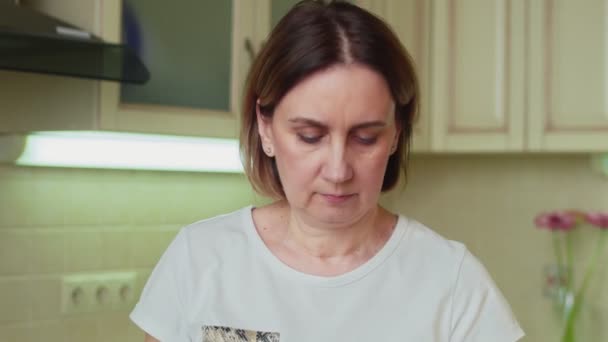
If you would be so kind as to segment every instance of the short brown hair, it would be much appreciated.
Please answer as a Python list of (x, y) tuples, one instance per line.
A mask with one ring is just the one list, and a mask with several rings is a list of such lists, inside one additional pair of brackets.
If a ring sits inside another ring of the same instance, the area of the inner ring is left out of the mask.
[(344, 2), (333, 1), (327, 4), (321, 1), (304, 0), (298, 3), (280, 20), (256, 58), (249, 72), (244, 93), (241, 125), (240, 144), (244, 169), (254, 189), (261, 194), (280, 199), (285, 197), (274, 159), (263, 153), (256, 117), (256, 109), (258, 98), (261, 115), (272, 117), (274, 110), (283, 97), (299, 82), (312, 74), (339, 64), (359, 63), (373, 69), (385, 78), (395, 102), (395, 117), (397, 126), (401, 129), (396, 152), (390, 156), (382, 185), (382, 191), (390, 190), (398, 183), (401, 169), (406, 176), (406, 166), (410, 151), (412, 127), (418, 112), (419, 98), (419, 86), (412, 59), (388, 25), (372, 14), (354, 5)]

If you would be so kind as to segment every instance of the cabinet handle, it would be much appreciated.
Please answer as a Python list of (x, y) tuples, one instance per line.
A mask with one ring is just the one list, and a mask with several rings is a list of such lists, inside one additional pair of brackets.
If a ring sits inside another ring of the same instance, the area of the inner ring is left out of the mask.
[(256, 54), (254, 49), (253, 44), (249, 38), (246, 38), (245, 41), (245, 49), (248, 54), (250, 58), (250, 62), (253, 62), (254, 59)]
[[(246, 38), (245, 41), (245, 49), (247, 52), (250, 58), (250, 62), (254, 63), (253, 62), (257, 54), (257, 52), (256, 52), (252, 42), (249, 38)], [(262, 41), (260, 44), (260, 51), (263, 46), (264, 46), (265, 42), (266, 41)]]

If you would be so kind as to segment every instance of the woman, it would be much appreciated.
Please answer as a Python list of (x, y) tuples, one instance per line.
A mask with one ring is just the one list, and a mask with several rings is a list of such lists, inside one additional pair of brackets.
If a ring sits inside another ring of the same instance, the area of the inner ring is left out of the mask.
[(305, 1), (294, 7), (274, 29), (252, 67), (245, 92), (241, 138), (246, 173), (256, 191), (275, 198), (277, 202), (258, 208), (248, 207), (229, 214), (198, 222), (182, 229), (158, 263), (130, 317), (147, 333), (145, 341), (481, 341), (513, 342), (523, 335), (504, 299), (484, 269), (462, 244), (444, 239), (420, 223), (392, 213), (377, 205), (380, 194), (395, 186), (408, 155), (412, 126), (418, 107), (418, 86), (411, 60), (395, 36), (383, 22), (352, 4)]

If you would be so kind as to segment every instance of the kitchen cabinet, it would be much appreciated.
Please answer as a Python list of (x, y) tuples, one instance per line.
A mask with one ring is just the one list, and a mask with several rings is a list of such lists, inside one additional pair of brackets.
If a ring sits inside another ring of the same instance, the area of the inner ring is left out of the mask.
[(429, 90), (429, 75), (430, 14), (430, 2), (426, 0), (357, 0), (355, 3), (369, 10), (383, 19), (390, 25), (408, 51), (414, 62), (419, 79), (421, 92), (420, 111), (419, 117), (414, 127), (412, 151), (417, 152), (429, 151), (430, 147)]
[[(519, 1), (500, 0), (351, 0), (375, 13), (389, 23), (410, 53), (416, 65), (421, 85), (421, 113), (414, 130), (413, 152), (584, 152), (608, 150), (608, 57), (608, 5), (605, 0), (588, 0), (576, 3), (566, 0)], [(64, 129), (81, 130), (113, 130), (221, 137), (234, 137), (237, 133), (239, 104), (246, 75), (252, 59), (273, 27), (297, 0), (230, 0), (222, 12), (216, 13), (222, 23), (231, 23), (222, 30), (215, 28), (210, 36), (224, 39), (223, 67), (227, 76), (221, 83), (222, 96), (211, 96), (211, 100), (223, 99), (221, 105), (201, 103), (194, 105), (144, 101), (125, 95), (127, 87), (117, 83), (13, 72), (0, 71), (0, 101), (2, 109), (0, 132)], [(108, 42), (121, 41), (122, 1), (82, 0), (29, 0), (22, 3), (51, 14), (99, 35)], [(206, 41), (192, 41), (201, 49), (201, 65), (207, 48), (211, 53), (221, 45)], [(179, 92), (173, 83), (164, 88), (169, 93)], [(203, 25), (194, 30), (205, 30)]]
[[(150, 83), (142, 86), (13, 72), (1, 72), (3, 90), (0, 96), (5, 109), (0, 122), (0, 130), (12, 132), (39, 130), (109, 130), (217, 137), (236, 137), (238, 118), (241, 94), (248, 69), (254, 54), (268, 30), (257, 22), (267, 19), (268, 12), (263, 0), (233, 1), (223, 2), (222, 6), (213, 6), (196, 1), (169, 6), (165, 2), (137, 1), (126, 1), (139, 15), (140, 38), (150, 54), (141, 57), (152, 65)], [(26, 5), (57, 17), (93, 33), (110, 42), (120, 43), (122, 34), (123, 1), (82, 0), (59, 1), (42, 0), (30, 0)], [(161, 21), (158, 14), (166, 16)], [(162, 5), (166, 12), (159, 12)], [(187, 52), (183, 47), (192, 47)]]
[(527, 1), (529, 16), (529, 35), (528, 40), (529, 58), (528, 75), (529, 103), (528, 114), (530, 138), (529, 149), (535, 151), (608, 151), (608, 2), (603, 0), (592, 0), (574, 2), (566, 0)]
[(462, 152), (479, 151), (522, 151), (524, 142), (524, 102), (523, 81), (524, 43), (523, 39), (524, 9), (522, 2), (503, 0), (490, 1), (484, 0), (466, 0), (462, 1), (434, 0), (432, 16), (433, 24), (431, 42), (432, 76), (430, 80), (430, 114), (433, 121), (432, 134), (433, 150)]
[[(445, 152), (579, 152), (608, 151), (608, 101), (606, 96), (608, 77), (608, 21), (606, 0), (590, 0), (575, 3), (567, 0), (521, 1), (495, 0), (435, 0), (431, 1), (359, 0), (360, 4), (381, 16), (392, 26), (417, 63), (421, 80), (423, 97), (421, 119), (414, 142), (422, 141), (424, 146), (420, 151)], [(424, 37), (424, 44), (416, 43), (416, 38)]]
[(380, 16), (390, 25), (414, 59), (419, 78), (421, 91), (421, 108), (420, 117), (415, 127), (413, 152), (454, 152), (523, 150), (524, 119), (523, 102), (523, 62), (524, 54), (522, 5), (506, 1), (467, 0), (463, 1), (439, 0), (430, 1), (420, 0), (357, 0), (359, 4)]
[[(177, 39), (188, 40), (181, 44), (182, 50), (173, 51), (159, 48), (148, 57), (152, 75), (148, 94), (136, 86), (105, 82), (100, 84), (100, 110), (101, 126), (114, 127), (121, 130), (219, 137), (236, 137), (237, 133), (241, 94), (249, 66), (255, 52), (265, 34), (256, 23), (261, 9), (255, 1), (245, 1), (233, 0), (225, 2), (220, 7), (193, 0), (190, 5), (181, 4), (167, 7), (167, 3), (160, 1), (158, 6), (149, 1), (134, 1), (143, 15), (150, 11), (148, 27), (142, 25), (142, 30), (146, 30), (152, 35), (165, 36), (165, 41), (156, 42), (161, 45)], [(121, 39), (121, 1), (101, 1), (100, 6), (102, 25), (100, 34), (105, 40), (117, 42)], [(156, 16), (159, 8), (166, 8), (164, 21)], [(198, 51), (198, 56), (183, 59), (175, 55), (187, 55)], [(166, 80), (166, 84), (154, 80), (155, 72), (157, 77)], [(172, 59), (178, 63), (165, 63), (164, 59)], [(189, 64), (180, 66), (178, 61), (185, 61)], [(197, 11), (201, 14), (187, 14), (188, 11)], [(177, 27), (184, 31), (170, 32)], [(185, 80), (189, 73), (197, 74)], [(191, 95), (178, 98), (187, 92)], [(179, 26), (179, 20), (187, 21)], [(162, 95), (173, 92), (177, 94)], [(132, 2), (125, 0), (128, 5)]]

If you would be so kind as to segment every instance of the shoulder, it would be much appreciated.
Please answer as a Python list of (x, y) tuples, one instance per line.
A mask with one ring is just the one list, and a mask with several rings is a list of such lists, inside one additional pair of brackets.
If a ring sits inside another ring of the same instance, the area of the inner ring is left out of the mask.
[(249, 227), (251, 223), (251, 207), (249, 206), (231, 212), (202, 220), (192, 223), (181, 228), (169, 246), (164, 253), (165, 256), (177, 259), (186, 264), (203, 260), (209, 261), (222, 256), (226, 256), (226, 252), (235, 249), (240, 249), (251, 245), (251, 233)]
[(245, 207), (235, 211), (195, 222), (181, 228), (176, 236), (163, 254), (157, 266), (159, 268), (166, 264), (176, 273), (188, 278), (195, 274), (202, 274), (220, 264), (224, 264), (229, 260), (233, 261), (243, 257), (253, 246), (250, 229), (248, 229), (251, 221), (251, 207)]
[(228, 238), (244, 234), (250, 221), (251, 211), (251, 206), (247, 206), (232, 212), (205, 219), (192, 223), (182, 228), (179, 234), (184, 240), (197, 245), (208, 243), (210, 241), (218, 242), (217, 239)]
[(461, 242), (448, 239), (427, 226), (413, 219), (400, 215), (398, 224), (402, 226), (404, 230), (404, 238), (403, 249), (405, 253), (411, 254), (432, 262), (435, 265), (445, 264), (457, 268), (468, 253), (467, 247)]
[(442, 282), (445, 289), (449, 290), (450, 304), (449, 314), (451, 318), (451, 341), (497, 341), (498, 336), (500, 341), (511, 342), (520, 338), (523, 334), (508, 304), (500, 290), (483, 264), (463, 243), (447, 239), (430, 228), (414, 220), (400, 216), (400, 220), (405, 224), (406, 229), (405, 233), (403, 253), (408, 253), (417, 265), (418, 274), (424, 274), (429, 278), (425, 284), (428, 288), (432, 288)]
[(430, 265), (433, 270), (443, 270), (445, 275), (450, 277), (453, 286), (467, 284), (471, 286), (483, 284), (493, 286), (493, 280), (483, 264), (467, 247), (464, 243), (448, 239), (427, 226), (415, 220), (400, 216), (400, 220), (405, 223), (404, 252), (410, 254), (410, 258), (425, 265)]
[(453, 293), (457, 288), (466, 291), (473, 291), (495, 287), (491, 277), (479, 259), (461, 242), (448, 239), (420, 222), (400, 216), (400, 222), (404, 228), (403, 239), (399, 249), (401, 264), (416, 269), (418, 274), (423, 275), (427, 282), (434, 283), (441, 283), (441, 288)]

